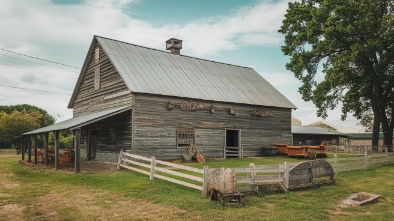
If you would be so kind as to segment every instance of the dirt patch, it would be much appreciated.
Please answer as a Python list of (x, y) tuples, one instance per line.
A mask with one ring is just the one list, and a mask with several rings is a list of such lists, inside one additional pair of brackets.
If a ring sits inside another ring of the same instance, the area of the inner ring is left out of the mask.
[(0, 220), (12, 220), (16, 221), (21, 220), (25, 220), (21, 217), (23, 217), (22, 211), (25, 208), (17, 204), (9, 204), (0, 207)]
[[(87, 161), (82, 161), (80, 167), (81, 170), (80, 173), (110, 173), (115, 172), (118, 170), (116, 169), (117, 165), (115, 164), (108, 164), (100, 163), (92, 161), (86, 162)], [(20, 160), (19, 163), (24, 164), (32, 168), (37, 169), (43, 169), (54, 170), (55, 166), (54, 164), (48, 165), (50, 166), (45, 166), (44, 164), (40, 164), (28, 163), (30, 162)], [(67, 165), (65, 166), (61, 166), (59, 170), (57, 171), (68, 172), (72, 173), (76, 170), (74, 170), (74, 165)]]
[[(35, 217), (46, 220), (58, 220), (61, 216), (62, 211), (71, 211), (79, 220), (89, 220), (93, 219), (102, 220), (162, 220), (164, 216), (166, 220), (184, 220), (184, 218), (188, 216), (187, 212), (176, 207), (157, 204), (154, 204), (145, 200), (116, 197), (107, 192), (102, 192), (91, 194), (84, 193), (73, 190), (70, 197), (68, 191), (63, 191), (62, 193), (52, 192), (44, 196), (38, 197), (34, 207), (36, 214), (41, 214)], [(197, 220), (201, 220), (201, 217), (194, 217)]]

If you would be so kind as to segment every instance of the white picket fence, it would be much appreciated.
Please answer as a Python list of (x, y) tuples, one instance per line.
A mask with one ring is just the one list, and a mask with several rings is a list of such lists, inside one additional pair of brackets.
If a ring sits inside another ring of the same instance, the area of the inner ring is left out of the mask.
[(388, 162), (393, 162), (394, 160), (394, 153), (390, 152), (388, 152), (386, 147), (385, 152), (381, 153), (370, 153), (366, 149), (363, 156), (342, 158), (338, 158), (336, 153), (335, 155), (334, 153), (334, 158), (332, 159), (327, 159), (326, 161), (330, 163), (335, 173), (339, 173), (339, 172), (352, 170), (365, 169), (371, 168), (388, 164)]
[[(195, 168), (182, 165), (159, 160), (156, 160), (154, 156), (150, 158), (132, 154), (121, 151), (119, 156), (117, 169), (124, 168), (150, 176), (150, 180), (152, 181), (157, 178), (195, 189), (202, 191), (202, 195), (208, 195), (207, 188), (208, 174), (215, 169), (209, 169), (207, 165), (202, 169)], [(237, 184), (248, 184), (248, 186), (237, 188), (238, 191), (248, 191), (253, 184), (278, 183), (286, 189), (289, 187), (289, 180), (290, 169), (298, 163), (294, 163), (284, 162), (283, 164), (265, 165), (260, 165), (256, 166), (251, 163), (248, 167), (230, 168), (235, 171)], [(335, 173), (351, 170), (366, 169), (387, 164), (394, 161), (394, 153), (388, 153), (386, 148), (386, 152), (378, 154), (368, 154), (366, 150), (364, 156), (353, 157), (349, 158), (339, 158), (335, 153), (333, 159), (327, 159), (326, 161), (330, 163)], [(180, 172), (173, 170), (184, 170), (193, 173), (198, 174), (198, 176)], [(201, 185), (184, 181), (185, 179), (196, 181)], [(174, 178), (174, 176), (183, 178), (182, 180)], [(162, 173), (161, 174), (157, 174), (156, 170)], [(167, 176), (163, 174), (168, 174), (172, 177)]]
[[(150, 180), (153, 181), (155, 177), (161, 179), (181, 185), (203, 191), (203, 195), (207, 195), (206, 188), (207, 179), (208, 173), (208, 167), (206, 166), (202, 169), (195, 168), (181, 165), (160, 160), (156, 160), (154, 156), (150, 158), (132, 154), (126, 152), (120, 151), (117, 169), (124, 168), (144, 174), (150, 176)], [(175, 176), (181, 177), (185, 179), (196, 181), (202, 183), (202, 185), (197, 185), (192, 183), (169, 177), (155, 173), (157, 171)], [(188, 174), (175, 171), (173, 169), (178, 169), (196, 173), (203, 175), (201, 176), (195, 176)], [(136, 166), (142, 167), (148, 169), (149, 171), (145, 170), (135, 167)], [(167, 168), (161, 167), (157, 165), (166, 166)]]

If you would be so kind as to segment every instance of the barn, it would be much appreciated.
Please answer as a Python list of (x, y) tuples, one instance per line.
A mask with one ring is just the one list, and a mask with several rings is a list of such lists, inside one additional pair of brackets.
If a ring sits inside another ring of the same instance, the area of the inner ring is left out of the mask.
[(291, 113), (295, 106), (259, 74), (250, 68), (181, 55), (182, 40), (172, 38), (166, 41), (166, 48), (169, 52), (145, 47), (98, 36), (94, 36), (68, 106), (73, 109), (73, 118), (53, 125), (23, 134), (25, 140), (41, 134), (46, 138), (51, 131), (57, 134), (62, 130), (72, 130), (75, 136), (76, 164), (82, 159), (110, 162), (115, 162), (120, 149), (142, 156), (154, 156), (158, 159), (179, 159), (189, 145), (193, 144), (205, 157), (214, 158), (261, 156), (261, 147), (277, 142), (291, 143)]

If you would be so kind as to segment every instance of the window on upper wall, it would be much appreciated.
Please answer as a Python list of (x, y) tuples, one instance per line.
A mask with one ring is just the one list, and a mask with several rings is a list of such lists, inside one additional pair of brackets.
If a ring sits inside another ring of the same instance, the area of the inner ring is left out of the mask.
[(94, 73), (94, 86), (95, 90), (96, 90), (100, 89), (101, 85), (100, 87), (100, 68), (99, 66), (95, 68)]
[(177, 132), (177, 148), (186, 148), (192, 144), (194, 144), (195, 136), (194, 129), (190, 128), (178, 128), (176, 132)]
[(98, 61), (99, 63), (100, 57), (100, 50), (99, 46), (96, 46), (95, 51), (95, 56), (94, 56), (96, 64)]
[(116, 142), (115, 129), (108, 129), (107, 132), (107, 138), (108, 142), (106, 143), (111, 144), (115, 144)]

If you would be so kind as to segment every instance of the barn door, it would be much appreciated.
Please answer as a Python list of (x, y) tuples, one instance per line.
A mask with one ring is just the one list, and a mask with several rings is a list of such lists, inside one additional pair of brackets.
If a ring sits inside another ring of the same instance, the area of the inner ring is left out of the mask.
[(89, 159), (95, 159), (96, 155), (97, 147), (97, 131), (91, 131), (89, 146)]
[(240, 130), (225, 129), (225, 146), (224, 150), (225, 152), (224, 154), (225, 158), (240, 158), (242, 157), (241, 152), (241, 135)]

